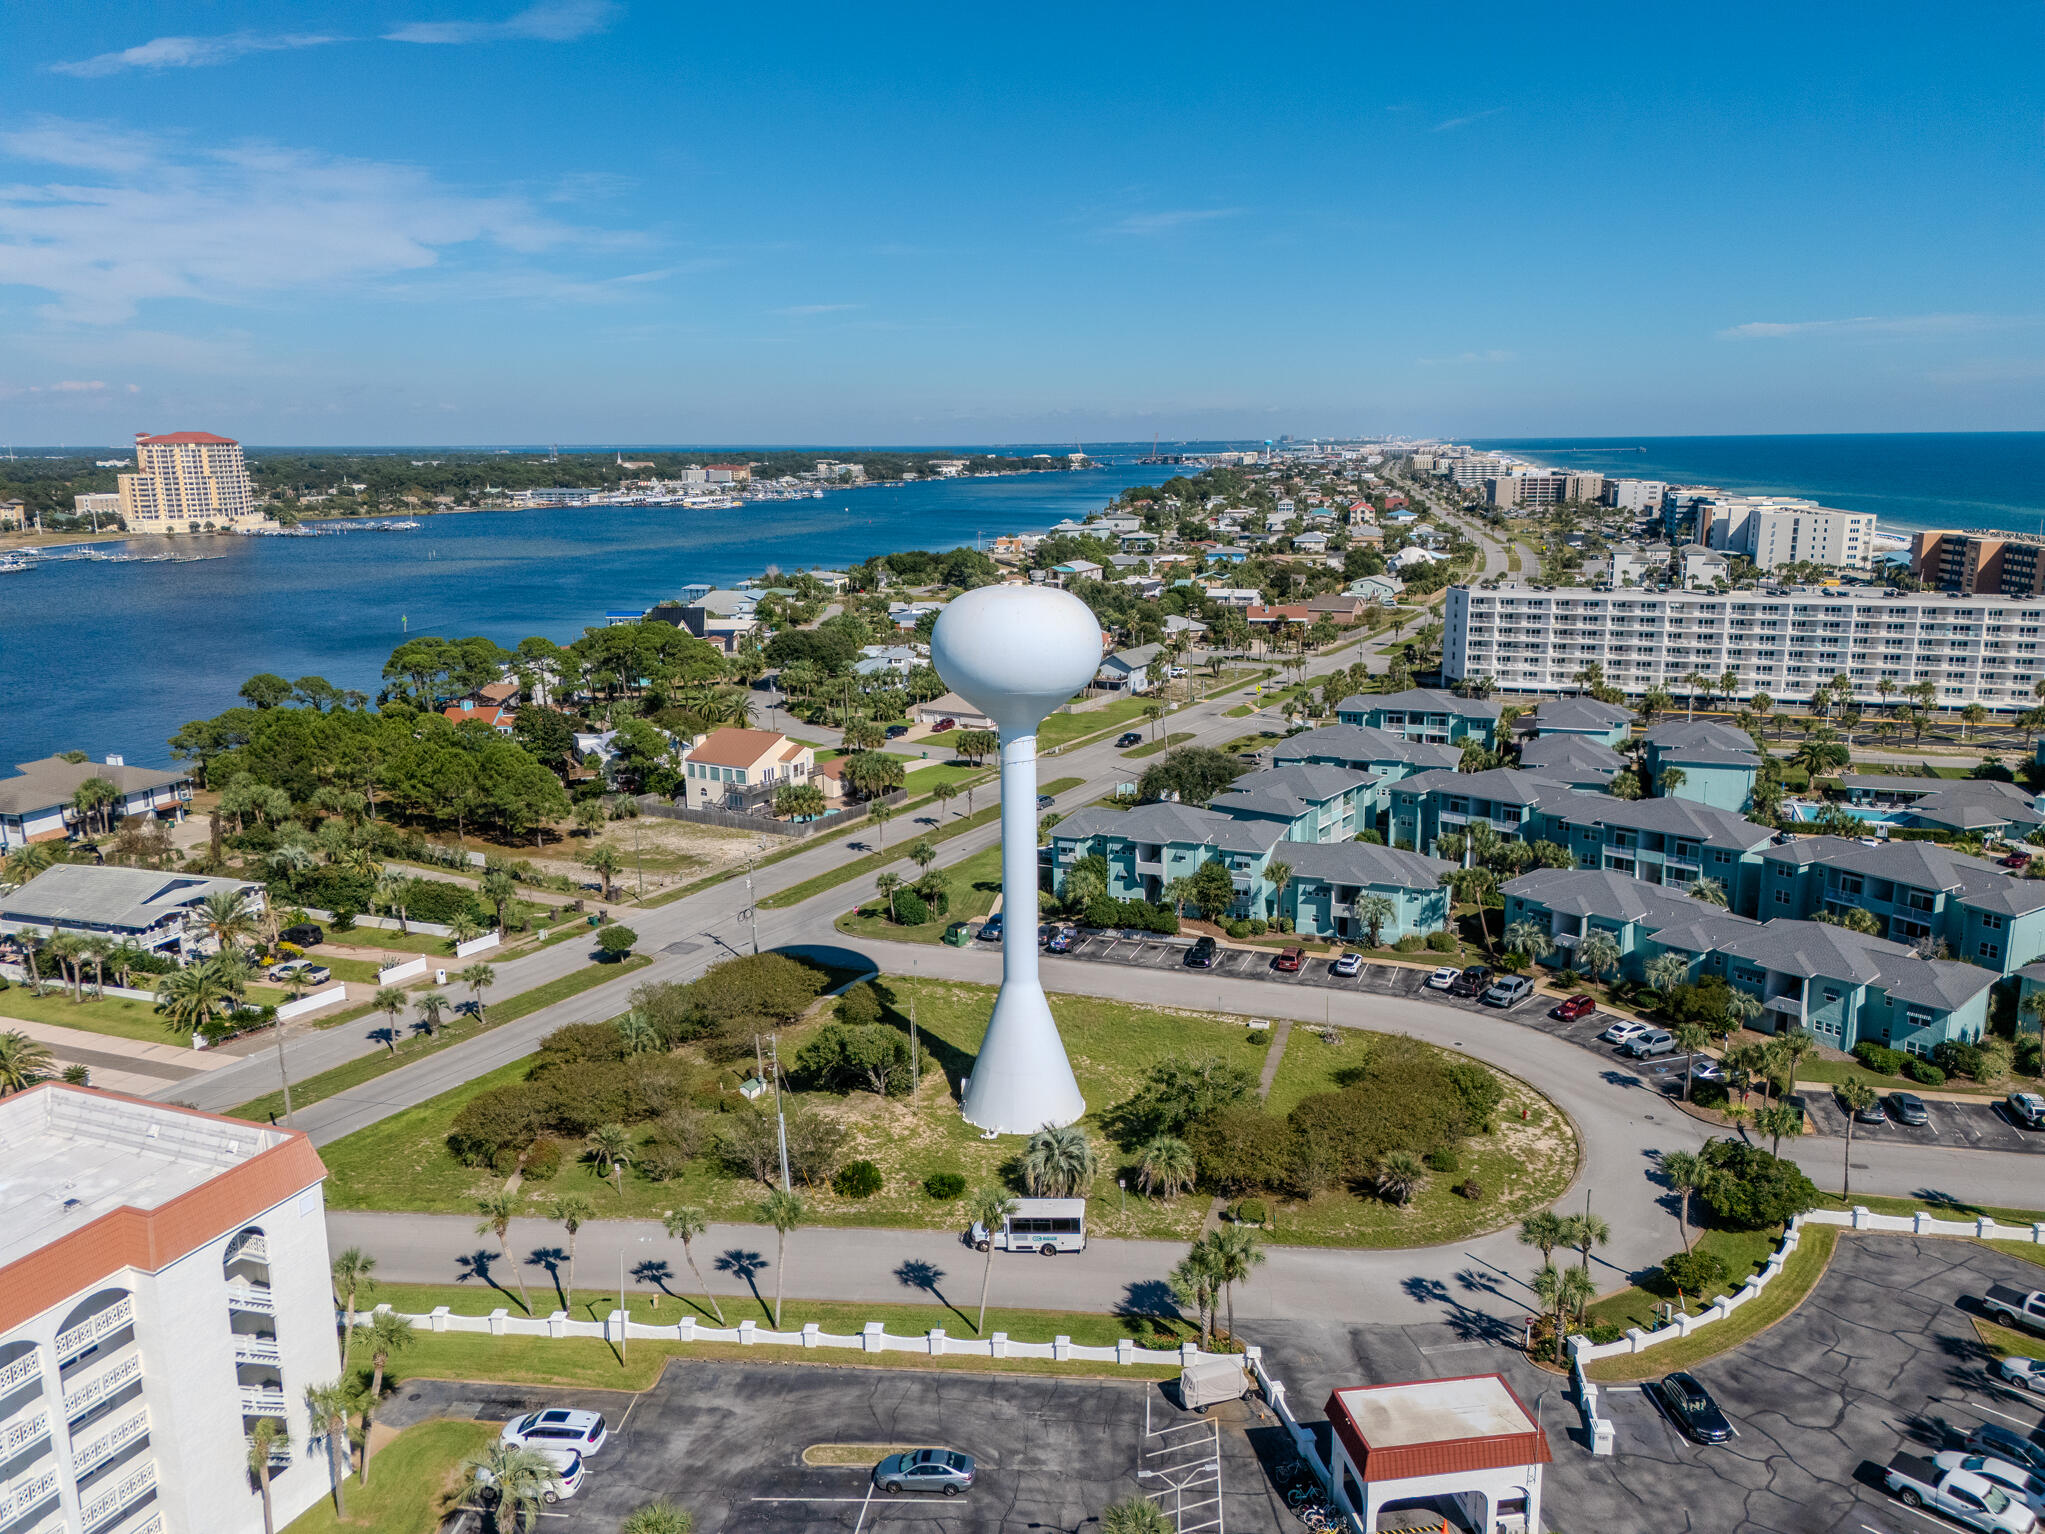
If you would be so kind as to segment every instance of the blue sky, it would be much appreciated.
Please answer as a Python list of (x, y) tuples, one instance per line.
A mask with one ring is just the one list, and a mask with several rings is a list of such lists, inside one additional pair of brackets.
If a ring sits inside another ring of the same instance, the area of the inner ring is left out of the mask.
[(321, 4), (99, 4), (10, 7), (0, 86), (0, 435), (15, 442), (123, 442), (136, 430), (216, 429), (255, 443), (610, 441), (965, 442), (1406, 431), (1476, 436), (2041, 428), (2045, 415), (2045, 9), (2035, 4), (1810, 6), (1030, 7), (680, 6), (582, 0)]

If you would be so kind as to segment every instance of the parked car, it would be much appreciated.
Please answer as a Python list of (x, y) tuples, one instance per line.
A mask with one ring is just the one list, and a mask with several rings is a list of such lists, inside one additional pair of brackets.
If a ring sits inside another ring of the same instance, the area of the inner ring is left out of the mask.
[(1666, 1377), (1654, 1388), (1658, 1399), (1681, 1429), (1698, 1443), (1712, 1444), (1729, 1442), (1733, 1432), (1731, 1425), (1704, 1386), (1687, 1372), (1677, 1372)]
[(1331, 963), (1330, 970), (1331, 974), (1341, 977), (1352, 977), (1359, 973), (1363, 965), (1363, 955), (1353, 952), (1344, 952)]
[(1676, 1041), (1670, 1032), (1660, 1029), (1648, 1029), (1629, 1040), (1623, 1047), (1625, 1053), (1636, 1059), (1645, 1059), (1670, 1054), (1676, 1050)]
[(2027, 1329), (2045, 1335), (2045, 1291), (2025, 1291), (2009, 1285), (1991, 1284), (1980, 1303), (1991, 1319), (2007, 1327)]
[(1705, 1055), (1697, 1055), (1692, 1060), (1691, 1073), (1694, 1079), (1701, 1081), (1722, 1082), (1728, 1078), (1726, 1070), (1721, 1060)]
[(2004, 1106), (2012, 1121), (2020, 1127), (2030, 1129), (2045, 1129), (2045, 1097), (2037, 1093), (2020, 1091), (2010, 1094), (2005, 1100)]
[(297, 978), (299, 983), (314, 986), (326, 984), (332, 977), (332, 971), (326, 966), (314, 963), (301, 964)]
[(2045, 1478), (2003, 1459), (1949, 1450), (1933, 1455), (1933, 1463), (1943, 1470), (1961, 1470), (1981, 1477), (1999, 1487), (2014, 1500), (2019, 1502), (2035, 1515), (2045, 1514)]
[(1867, 1101), (1853, 1112), (1856, 1122), (1866, 1124), (1878, 1124), (1886, 1121), (1886, 1112), (1881, 1098), (1877, 1096)]
[(1550, 1015), (1558, 1020), (1572, 1021), (1591, 1014), (1595, 1011), (1596, 1004), (1593, 998), (1585, 994), (1580, 994), (1565, 999), (1552, 1009)]
[(2036, 1519), (2002, 1489), (1980, 1476), (1967, 1471), (1942, 1469), (1931, 1460), (1903, 1452), (1892, 1458), (1884, 1473), (1884, 1482), (1908, 1507), (1932, 1509), (1964, 1525), (1991, 1534), (2034, 1534)]
[(888, 725), (884, 733), (886, 739), (892, 740), (900, 738), (908, 733), (910, 726), (903, 724)]
[(1466, 968), (1459, 973), (1448, 988), (1450, 995), (1460, 997), (1477, 997), (1490, 987), (1491, 971), (1487, 966), (1477, 965)]
[(2020, 1388), (2039, 1393), (2045, 1394), (2045, 1361), (2029, 1358), (2010, 1356), (2002, 1359), (1998, 1366), (1998, 1372), (2003, 1380)]
[(324, 930), (313, 923), (299, 923), (285, 929), (278, 935), (280, 940), (302, 949), (317, 946), (324, 941)]
[(1600, 1041), (1622, 1045), (1641, 1034), (1649, 1031), (1648, 1025), (1634, 1020), (1621, 1019), (1608, 1026), (1599, 1036)]
[(559, 1449), (572, 1451), (583, 1456), (593, 1456), (601, 1450), (608, 1437), (606, 1420), (600, 1412), (555, 1407), (532, 1413), (507, 1423), (499, 1438), (505, 1444), (538, 1449)]
[(1125, 749), (1142, 743), (1144, 737), (1140, 731), (1130, 731), (1120, 735), (1115, 744), (1118, 749)]
[(1533, 992), (1533, 982), (1524, 976), (1510, 975), (1500, 978), (1485, 991), (1481, 999), (1483, 1004), (1503, 1008), (1515, 1005)]
[[(554, 1448), (537, 1448), (540, 1454), (553, 1468), (554, 1476), (541, 1490), (541, 1500), (550, 1505), (573, 1497), (585, 1480), (583, 1457), (573, 1451)], [(475, 1474), (475, 1482), (480, 1492), (480, 1499), (494, 1508), (497, 1498), (494, 1481), (487, 1467), (479, 1466)]]
[(1923, 1127), (1929, 1124), (1929, 1115), (1923, 1101), (1914, 1094), (1906, 1092), (1894, 1092), (1885, 1100), (1889, 1116), (1900, 1124), (1912, 1127)]
[(1077, 944), (1077, 933), (1075, 928), (1068, 926), (1062, 926), (1055, 931), (1045, 946), (1047, 952), (1058, 954), (1069, 953)]
[(2020, 870), (2026, 867), (2031, 860), (2031, 855), (2021, 851), (2014, 851), (1998, 860), (2000, 865), (2006, 868), (2014, 870)]
[(945, 718), (936, 723), (932, 728), (932, 734), (941, 733), (957, 729), (957, 721), (953, 718)]
[(951, 1496), (970, 1488), (974, 1479), (974, 1461), (970, 1456), (943, 1449), (924, 1449), (885, 1457), (875, 1468), (874, 1481), (886, 1493), (915, 1492), (938, 1493)]
[(986, 918), (976, 935), (983, 941), (999, 941), (1002, 937), (1002, 913), (996, 913)]
[(1425, 988), (1448, 992), (1460, 973), (1453, 966), (1442, 966), (1436, 968), (1425, 981)]
[(1984, 1424), (1972, 1430), (1965, 1443), (1965, 1448), (1971, 1452), (2010, 1461), (2033, 1472), (2045, 1472), (2045, 1447), (2008, 1428), (1993, 1424)]
[(1198, 937), (1186, 953), (1185, 962), (1186, 966), (1203, 968), (1212, 967), (1216, 962), (1218, 947), (1216, 940), (1210, 936)]
[(1036, 799), (1036, 809), (1040, 812), (1046, 811), (1052, 808), (1055, 802), (1053, 796), (1039, 794)]
[(1305, 956), (1302, 948), (1294, 946), (1282, 949), (1272, 960), (1271, 967), (1274, 971), (1291, 973), (1300, 971)]
[(300, 961), (289, 961), (272, 966), (265, 977), (271, 982), (282, 983), (294, 980), (309, 966)]

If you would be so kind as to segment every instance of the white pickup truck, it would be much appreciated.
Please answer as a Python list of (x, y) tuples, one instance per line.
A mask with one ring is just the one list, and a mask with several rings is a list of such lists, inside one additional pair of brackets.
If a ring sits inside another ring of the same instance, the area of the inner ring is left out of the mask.
[(2037, 1519), (2022, 1503), (1986, 1477), (1964, 1470), (1943, 1470), (1930, 1460), (1912, 1454), (1900, 1454), (1892, 1459), (1885, 1473), (1885, 1484), (1909, 1507), (1930, 1509), (1966, 1526), (1990, 1534), (2036, 1534)]
[(2007, 1326), (2024, 1328), (2045, 1334), (2045, 1291), (2025, 1291), (2009, 1286), (1997, 1284), (1989, 1287), (1981, 1303), (1991, 1319)]

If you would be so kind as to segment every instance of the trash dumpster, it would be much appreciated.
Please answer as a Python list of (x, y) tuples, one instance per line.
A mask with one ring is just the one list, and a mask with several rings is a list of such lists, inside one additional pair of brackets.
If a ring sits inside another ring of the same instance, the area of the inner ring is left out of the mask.
[(960, 921), (949, 924), (942, 939), (947, 945), (964, 947), (971, 941), (971, 930), (968, 923)]
[(1179, 1403), (1187, 1410), (1197, 1410), (1214, 1403), (1242, 1398), (1250, 1390), (1250, 1379), (1239, 1359), (1224, 1357), (1202, 1357), (1183, 1370), (1178, 1382)]

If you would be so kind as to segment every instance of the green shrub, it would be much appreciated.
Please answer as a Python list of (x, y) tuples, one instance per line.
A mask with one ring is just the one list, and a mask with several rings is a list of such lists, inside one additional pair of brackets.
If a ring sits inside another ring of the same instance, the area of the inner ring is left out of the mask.
[(924, 1181), (923, 1188), (930, 1199), (946, 1202), (955, 1200), (963, 1196), (967, 1187), (967, 1180), (963, 1174), (948, 1171), (932, 1173)]
[(2045, 1040), (2036, 1035), (2024, 1035), (2017, 1040), (2014, 1053), (2014, 1067), (2017, 1072), (2032, 1077), (2037, 1077), (2045, 1073)]
[(1397, 952), (1408, 953), (1418, 952), (1425, 947), (1425, 940), (1420, 934), (1408, 933), (1396, 939), (1392, 946)]
[(1254, 937), (1266, 935), (1269, 930), (1269, 925), (1264, 918), (1251, 918), (1248, 925), (1250, 935)]
[(1911, 1057), (1906, 1067), (1906, 1071), (1911, 1080), (1919, 1084), (1934, 1087), (1943, 1085), (1947, 1079), (1945, 1071), (1937, 1065), (1921, 1058)]
[(1441, 953), (1451, 953), (1457, 949), (1457, 940), (1451, 932), (1444, 930), (1428, 934), (1425, 940), (1426, 947), (1431, 951)]
[(549, 1137), (544, 1137), (534, 1142), (525, 1155), (523, 1165), (524, 1181), (549, 1181), (558, 1173), (563, 1157), (562, 1147), (559, 1141)]
[(1245, 1199), (1238, 1202), (1232, 1210), (1232, 1216), (1237, 1223), (1262, 1225), (1268, 1223), (1268, 1211), (1264, 1201), (1257, 1199)]
[(1931, 1057), (1934, 1064), (1948, 1075), (1964, 1075), (1976, 1080), (1983, 1079), (1984, 1063), (1983, 1051), (1971, 1044), (1949, 1041), (1935, 1046)]
[(893, 895), (893, 907), (899, 924), (912, 926), (926, 923), (930, 919), (927, 902), (914, 889), (897, 889)]
[(1481, 1201), (1484, 1196), (1484, 1190), (1481, 1183), (1472, 1176), (1453, 1186), (1453, 1190), (1457, 1195), (1471, 1202)]
[(1354, 838), (1356, 842), (1381, 846), (1385, 843), (1382, 834), (1373, 829), (1368, 829), (1356, 834)]
[(1460, 1158), (1454, 1147), (1442, 1146), (1428, 1151), (1424, 1158), (1424, 1164), (1431, 1171), (1444, 1174), (1452, 1174), (1460, 1171)]
[(339, 932), (347, 932), (355, 929), (358, 909), (348, 904), (344, 903), (335, 907), (329, 925), (332, 930)]
[(881, 1190), (884, 1180), (880, 1169), (870, 1160), (861, 1159), (850, 1162), (838, 1170), (831, 1180), (832, 1190), (843, 1197), (861, 1199), (869, 1198)]
[(1236, 919), (1228, 922), (1224, 930), (1230, 938), (1239, 940), (1250, 936), (1250, 925), (1247, 920)]
[(1791, 1217), (1815, 1207), (1820, 1197), (1814, 1183), (1793, 1163), (1783, 1160), (1756, 1146), (1738, 1140), (1716, 1139), (1708, 1141), (1699, 1155), (1707, 1174), (1699, 1195), (1705, 1205), (1723, 1224), (1740, 1229), (1757, 1229), (1785, 1224)]
[(1856, 1061), (1869, 1071), (1885, 1075), (1897, 1075), (1901, 1073), (1910, 1057), (1901, 1051), (1886, 1047), (1872, 1041), (1863, 1041), (1855, 1045), (1852, 1052)]
[(842, 1093), (869, 1091), (886, 1096), (904, 1096), (910, 1091), (914, 1064), (910, 1043), (904, 1032), (882, 1023), (857, 1025), (833, 1022), (824, 1026), (796, 1053), (792, 1078), (801, 1089)]
[(1291, 917), (1280, 917), (1276, 923), (1276, 929), (1279, 933), (1289, 935), (1295, 932), (1295, 925)]
[(1624, 1329), (1616, 1322), (1600, 1321), (1593, 1324), (1588, 1330), (1587, 1334), (1593, 1345), (1604, 1345), (1621, 1340), (1625, 1334)]
[(1716, 1254), (1700, 1249), (1673, 1254), (1660, 1265), (1666, 1282), (1690, 1296), (1700, 1296), (1723, 1284), (1728, 1276), (1725, 1264)]
[(487, 911), (470, 889), (443, 880), (414, 877), (407, 883), (404, 896), (406, 916), (409, 920), (449, 925), (460, 915), (482, 924), (494, 918), (494, 911)]

